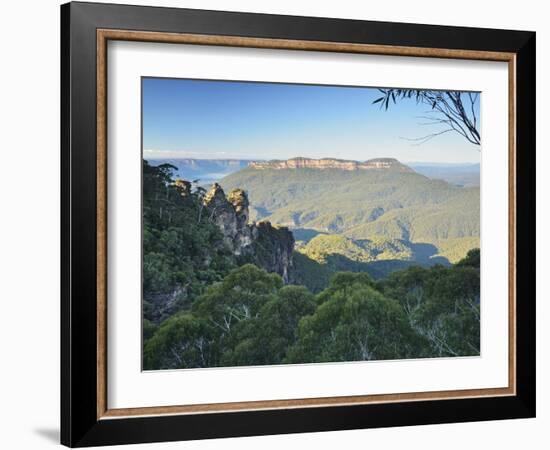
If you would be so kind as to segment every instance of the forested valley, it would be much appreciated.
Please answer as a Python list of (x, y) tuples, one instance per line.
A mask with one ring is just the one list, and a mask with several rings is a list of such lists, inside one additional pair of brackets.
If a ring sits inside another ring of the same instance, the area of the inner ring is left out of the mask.
[(168, 164), (155, 166), (143, 161), (143, 260), (142, 273), (143, 295), (143, 370), (333, 362), (464, 356), (480, 355), (480, 251), (474, 248), (454, 264), (433, 264), (429, 268), (409, 263), (405, 268), (376, 277), (349, 264), (344, 272), (320, 259), (316, 260), (295, 250), (295, 237), (288, 228), (274, 225), (267, 221), (254, 222), (250, 220), (247, 192), (234, 187), (227, 195), (216, 183), (209, 190), (192, 180), (173, 179), (174, 167)]

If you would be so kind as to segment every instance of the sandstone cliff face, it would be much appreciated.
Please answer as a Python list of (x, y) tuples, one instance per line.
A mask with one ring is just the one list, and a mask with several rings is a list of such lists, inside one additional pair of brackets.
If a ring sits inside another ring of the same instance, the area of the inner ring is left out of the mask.
[(226, 196), (220, 185), (215, 183), (205, 196), (204, 203), (209, 219), (217, 225), (224, 237), (224, 242), (241, 261), (254, 263), (267, 271), (279, 274), (287, 284), (292, 264), (292, 254), (294, 247), (294, 239), (292, 234), (286, 227), (274, 227), (268, 222), (262, 222), (249, 224), (249, 200), (244, 190), (234, 189)]
[(413, 172), (412, 169), (393, 158), (381, 158), (373, 159), (362, 162), (328, 158), (320, 159), (314, 159), (298, 157), (283, 161), (279, 160), (260, 162), (250, 162), (249, 167), (256, 169), (295, 169), (299, 168), (322, 169), (336, 169), (352, 171), (358, 170), (387, 169), (402, 172)]
[(241, 241), (247, 241), (251, 231), (246, 227), (239, 226), (239, 220), (234, 206), (228, 201), (222, 188), (216, 182), (212, 187), (207, 193), (204, 199), (204, 204), (207, 209), (207, 214), (210, 220), (216, 224), (221, 231), (224, 237), (224, 243), (232, 250), (235, 255), (241, 255), (242, 246), (238, 244)]

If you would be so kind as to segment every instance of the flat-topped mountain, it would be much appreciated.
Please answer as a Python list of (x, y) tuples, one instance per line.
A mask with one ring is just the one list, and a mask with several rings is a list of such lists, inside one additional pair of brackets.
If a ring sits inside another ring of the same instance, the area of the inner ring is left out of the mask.
[(414, 172), (411, 168), (401, 163), (397, 159), (391, 158), (378, 158), (365, 161), (358, 161), (329, 158), (316, 159), (300, 157), (285, 160), (258, 161), (249, 163), (249, 167), (255, 169), (274, 169), (278, 170), (287, 169), (300, 169), (304, 168), (313, 169), (335, 169), (351, 171), (362, 170), (383, 169), (402, 172)]
[(308, 242), (300, 235), (300, 230), (308, 231), (310, 238), (318, 234), (336, 234), (355, 240), (397, 240), (414, 244), (430, 244), (435, 256), (446, 257), (451, 263), (462, 259), (470, 249), (479, 247), (480, 218), (479, 220), (479, 187), (460, 187), (441, 180), (434, 180), (418, 173), (394, 159), (386, 158), (359, 162), (334, 159), (314, 160), (295, 158), (287, 161), (273, 161), (261, 163), (251, 163), (248, 167), (223, 178), (219, 182), (227, 192), (235, 188), (246, 190), (250, 203), (250, 220), (267, 220), (275, 224), (288, 227), (296, 233), (296, 241)]
[(294, 168), (341, 169), (352, 171), (363, 169), (389, 169), (393, 172), (415, 172), (433, 179), (441, 179), (453, 184), (463, 186), (479, 186), (479, 164), (450, 164), (414, 163), (405, 165), (394, 158), (379, 158), (367, 160), (362, 162), (332, 158), (317, 159), (300, 157), (287, 160), (275, 160), (267, 161), (244, 159), (207, 159), (183, 158), (159, 159), (147, 159), (152, 166), (156, 166), (167, 163), (175, 166), (174, 177), (189, 180), (199, 180), (201, 184), (208, 185), (231, 174), (250, 167), (257, 169), (287, 169)]

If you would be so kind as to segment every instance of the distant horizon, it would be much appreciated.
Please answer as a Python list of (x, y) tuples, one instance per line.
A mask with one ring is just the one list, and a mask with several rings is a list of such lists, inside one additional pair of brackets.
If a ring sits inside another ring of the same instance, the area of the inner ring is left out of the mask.
[(147, 160), (185, 160), (208, 161), (246, 161), (250, 162), (259, 161), (289, 160), (299, 158), (314, 159), (316, 160), (329, 159), (362, 162), (377, 159), (389, 158), (395, 159), (404, 164), (410, 164), (441, 165), (449, 166), (454, 165), (460, 166), (465, 165), (479, 165), (481, 162), (455, 162), (451, 161), (447, 162), (433, 161), (409, 161), (401, 160), (393, 156), (380, 156), (358, 160), (336, 157), (327, 156), (318, 158), (314, 158), (299, 156), (282, 159), (276, 158), (247, 158), (225, 157), (201, 157), (180, 155), (174, 156), (160, 156), (149, 157), (144, 154), (143, 158)]
[[(308, 158), (322, 159), (337, 154), (339, 159), (362, 161), (390, 155), (403, 162), (474, 164), (481, 162), (479, 147), (468, 142), (457, 133), (452, 132), (439, 135), (419, 145), (414, 143), (416, 139), (443, 131), (441, 126), (425, 123), (430, 108), (409, 99), (399, 100), (386, 110), (372, 103), (382, 95), (377, 87), (327, 86), (280, 83), (148, 78), (142, 78), (143, 150), (145, 159), (189, 159), (286, 160), (296, 155)], [(475, 106), (479, 118), (479, 101)]]

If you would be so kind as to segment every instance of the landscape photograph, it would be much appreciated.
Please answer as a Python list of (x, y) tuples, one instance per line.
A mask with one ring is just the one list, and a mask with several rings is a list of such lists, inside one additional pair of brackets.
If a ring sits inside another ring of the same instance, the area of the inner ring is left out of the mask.
[(387, 87), (370, 87), (143, 77), (142, 86), (142, 370), (164, 370), (480, 356), (480, 168), (481, 152), (480, 93)]

